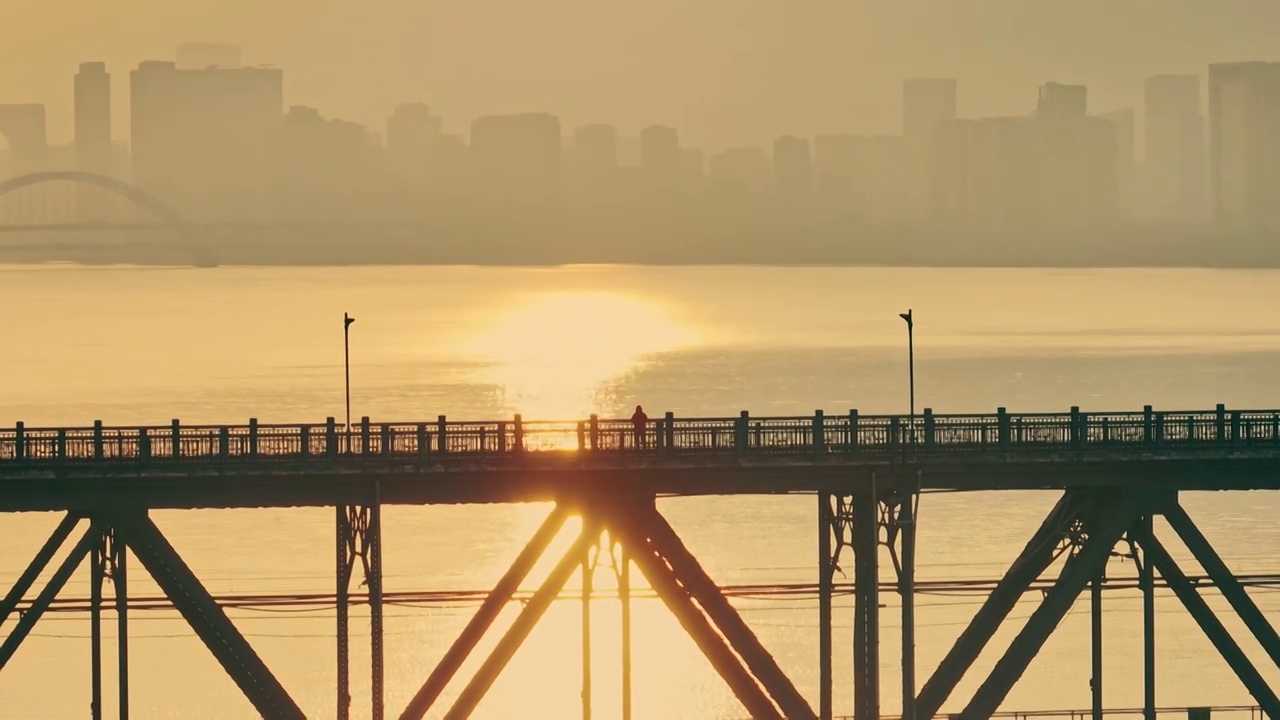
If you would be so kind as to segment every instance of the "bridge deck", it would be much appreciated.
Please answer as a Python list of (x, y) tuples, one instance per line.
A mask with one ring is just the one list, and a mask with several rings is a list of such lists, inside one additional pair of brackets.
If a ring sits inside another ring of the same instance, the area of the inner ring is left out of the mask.
[(778, 418), (658, 418), (638, 433), (629, 420), (522, 421), (455, 422), (440, 416), (435, 422), (374, 424), (365, 419), (349, 433), (335, 422), (296, 425), (188, 426), (176, 421), (162, 427), (0, 428), (0, 511), (84, 508), (123, 503), (160, 507), (237, 507), (327, 505), (367, 501), (375, 485), (383, 503), (508, 502), (542, 500), (623, 486), (661, 494), (733, 494), (801, 492), (837, 488), (873, 474), (882, 485), (918, 481), (923, 489), (975, 490), (1139, 483), (1170, 489), (1280, 489), (1280, 411), (1228, 411), (1221, 406), (1211, 411), (1172, 412), (1025, 414), (886, 416), (830, 415)]

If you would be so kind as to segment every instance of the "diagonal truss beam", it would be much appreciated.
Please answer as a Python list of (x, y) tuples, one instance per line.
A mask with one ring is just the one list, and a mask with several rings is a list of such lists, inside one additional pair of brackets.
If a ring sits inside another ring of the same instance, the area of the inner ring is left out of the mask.
[(620, 508), (611, 518), (609, 528), (630, 550), (632, 559), (653, 588), (751, 715), (754, 719), (779, 720), (782, 716), (723, 638), (718, 634), (692, 600), (687, 589), (682, 586), (676, 574), (664, 561), (657, 550), (649, 541), (644, 530), (627, 516), (628, 508)]
[(1085, 490), (1067, 490), (1047, 516), (1024, 549), (991, 593), (921, 690), (917, 700), (916, 714), (918, 718), (933, 718), (968, 670), (976, 660), (1002, 622), (1008, 617), (1025, 591), (1052, 563), (1056, 555), (1056, 548), (1065, 528), (1079, 517), (1090, 498)]
[(456, 700), (454, 705), (445, 716), (445, 720), (463, 720), (469, 717), (488, 690), (564, 586), (577, 567), (589, 547), (599, 541), (602, 528), (598, 521), (589, 517), (584, 519), (583, 529), (575, 542), (553, 569), (542, 585), (524, 606), (515, 621)]
[(234, 625), (159, 530), (151, 519), (143, 514), (116, 517), (116, 530), (163, 591), (260, 714), (265, 718), (277, 719), (304, 718), (303, 713)]
[(1084, 517), (1088, 536), (1078, 553), (1068, 558), (1057, 581), (1034, 612), (963, 711), (961, 718), (977, 720), (991, 717), (1065, 615), (1091, 580), (1097, 577), (1114, 548), (1134, 522), (1139, 513), (1139, 504), (1134, 494), (1128, 493), (1102, 509), (1100, 515)]
[[(48, 583), (19, 620), (15, 627), (0, 647), (0, 669), (4, 668), (45, 611), (56, 597), (72, 574), (99, 540), (101, 530), (91, 525), (56, 571)], [(55, 538), (51, 536), (50, 543)]]
[(549, 545), (562, 528), (569, 513), (562, 505), (557, 504), (494, 588), (487, 596), (475, 614), (400, 715), (400, 720), (421, 720), (432, 706), (518, 589)]
[(0, 626), (4, 623), (40, 575), (56, 553), (73, 531), (80, 518), (72, 513), (67, 513), (41, 548), (36, 554), (27, 568), (0, 602)]
[(773, 658), (696, 559), (688, 550), (665, 518), (654, 507), (648, 506), (636, 515), (636, 522), (648, 530), (650, 540), (654, 548), (669, 565), (676, 578), (703, 609), (715, 625), (789, 719), (812, 719), (816, 714)]
[(1221, 655), (1228, 663), (1268, 717), (1280, 719), (1280, 700), (1210, 608), (1160, 542), (1153, 535), (1143, 539), (1143, 546), (1149, 562), (1158, 569), (1168, 585), (1179, 598)]
[(1174, 504), (1165, 510), (1165, 516), (1170, 525), (1188, 547), (1219, 590), (1235, 610), (1276, 665), (1280, 667), (1280, 636), (1199, 529), (1180, 505)]

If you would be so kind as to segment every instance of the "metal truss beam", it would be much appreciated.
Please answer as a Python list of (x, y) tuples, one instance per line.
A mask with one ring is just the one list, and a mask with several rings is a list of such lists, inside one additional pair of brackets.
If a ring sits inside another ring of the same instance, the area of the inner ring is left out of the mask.
[(524, 606), (514, 622), (459, 696), (454, 705), (445, 716), (445, 720), (463, 720), (469, 716), (505, 667), (581, 562), (583, 556), (589, 547), (599, 541), (602, 528), (597, 519), (588, 517), (578, 538), (553, 569), (545, 581)]
[(818, 547), (819, 579), (819, 720), (833, 720), (832, 623), (832, 602), (835, 559), (833, 553), (833, 523), (832, 496), (828, 491), (818, 492), (818, 523), (819, 543)]
[(1280, 636), (1199, 529), (1180, 505), (1175, 504), (1165, 510), (1165, 516), (1170, 525), (1183, 540), (1219, 590), (1228, 601), (1275, 664), (1280, 667)]
[(80, 519), (76, 514), (67, 513), (34, 557), (26, 569), (0, 602), (0, 626), (4, 623), (69, 536)]
[(810, 719), (815, 717), (815, 713), (758, 638), (720, 591), (718, 587), (683, 543), (664, 517), (651, 506), (646, 506), (643, 511), (633, 516), (647, 531), (651, 543), (670, 567), (678, 582), (686, 588), (691, 596), (703, 609), (720, 632), (789, 719)]
[(996, 710), (1089, 582), (1099, 574), (1115, 547), (1134, 522), (1139, 512), (1138, 499), (1132, 494), (1125, 494), (1104, 505), (1100, 513), (1083, 516), (1087, 537), (1077, 553), (1068, 558), (1054, 586), (1046, 593), (1044, 598), (962, 713), (962, 717), (974, 720), (989, 718)]
[(1143, 539), (1144, 549), (1148, 559), (1161, 574), (1167, 584), (1182, 602), (1221, 655), (1227, 662), (1269, 718), (1280, 718), (1280, 701), (1264, 679), (1164, 547), (1153, 535)]
[(852, 530), (855, 565), (855, 613), (853, 633), (854, 671), (854, 720), (878, 720), (880, 711), (879, 692), (879, 548), (880, 508), (874, 475), (858, 486), (853, 497), (853, 519)]
[(517, 590), (552, 541), (561, 530), (568, 516), (568, 510), (557, 504), (483, 602), (475, 614), (400, 715), (400, 720), (421, 720), (432, 706)]
[(964, 675), (976, 660), (1002, 622), (1008, 617), (1027, 588), (1050, 566), (1057, 555), (1057, 546), (1067, 526), (1077, 519), (1090, 497), (1086, 491), (1067, 490), (1047, 516), (1018, 557), (991, 593), (921, 690), (915, 710), (918, 718), (933, 718)]
[(350, 704), (349, 591), (357, 560), (360, 562), (369, 598), (371, 634), (371, 720), (382, 720), (384, 713), (383, 614), (382, 590), (380, 506), (376, 499), (372, 505), (340, 506), (336, 508), (336, 556), (337, 696), (337, 720), (348, 720), (350, 716)]
[(728, 685), (753, 718), (760, 720), (780, 720), (782, 716), (723, 638), (718, 634), (690, 597), (687, 590), (650, 542), (643, 527), (632, 522), (626, 515), (626, 509), (621, 509), (612, 519), (610, 530), (618, 535), (624, 544), (629, 545), (632, 558), (640, 571)]
[(116, 530), (162, 590), (260, 714), (273, 720), (305, 717), (303, 713), (234, 625), (155, 525), (144, 513), (117, 516), (114, 523)]
[(91, 526), (85, 532), (59, 567), (41, 592), (19, 619), (16, 625), (0, 647), (0, 671), (4, 668), (40, 618), (97, 541), (96, 529)]

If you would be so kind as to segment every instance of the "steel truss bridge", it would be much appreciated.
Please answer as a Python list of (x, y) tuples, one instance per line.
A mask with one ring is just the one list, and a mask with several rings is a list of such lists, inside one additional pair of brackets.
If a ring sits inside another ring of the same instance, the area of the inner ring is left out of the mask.
[[(0, 428), (0, 511), (64, 511), (65, 517), (0, 602), (0, 624), (23, 609), (0, 646), (1, 670), (46, 611), (88, 610), (92, 619), (94, 718), (101, 717), (101, 627), (106, 579), (112, 581), (119, 632), (120, 717), (128, 717), (128, 610), (166, 602), (181, 614), (261, 715), (267, 718), (302, 718), (302, 711), (224, 612), (237, 603), (270, 600), (212, 596), (148, 516), (149, 509), (334, 506), (336, 593), (316, 599), (337, 607), (338, 680), (335, 717), (349, 719), (349, 608), (357, 602), (371, 607), (372, 718), (383, 720), (382, 606), (395, 599), (382, 591), (380, 508), (386, 504), (555, 502), (553, 510), (491, 591), (474, 594), (476, 613), (397, 717), (418, 720), (431, 710), (506, 604), (520, 596), (523, 609), (444, 714), (450, 720), (469, 716), (571, 576), (583, 566), (583, 598), (593, 595), (588, 559), (605, 531), (621, 556), (618, 593), (623, 627), (623, 718), (630, 718), (630, 624), (631, 568), (637, 569), (753, 718), (832, 718), (832, 597), (854, 595), (853, 676), (839, 686), (853, 690), (855, 720), (880, 719), (880, 592), (898, 593), (902, 598), (903, 718), (931, 719), (949, 702), (960, 719), (993, 718), (1011, 689), (1082, 592), (1091, 594), (1093, 718), (1102, 718), (1102, 601), (1105, 561), (1118, 552), (1135, 562), (1144, 602), (1144, 718), (1157, 717), (1154, 594), (1157, 581), (1176, 595), (1255, 700), (1257, 715), (1280, 719), (1280, 699), (1201, 595), (1200, 587), (1214, 585), (1275, 664), (1280, 665), (1280, 636), (1244, 588), (1275, 579), (1235, 576), (1178, 502), (1180, 491), (1280, 489), (1280, 411), (1237, 411), (1220, 406), (1209, 411), (1033, 414), (863, 416), (856, 413), (803, 417), (659, 418), (638, 428), (627, 420), (457, 422), (446, 418), (412, 423), (306, 424), (187, 425), (177, 421), (152, 427)], [(658, 496), (811, 493), (819, 522), (817, 583), (798, 590), (818, 595), (820, 689), (816, 707), (794, 685), (729, 601), (736, 588), (718, 586), (655, 507)], [(917, 502), (922, 491), (1057, 490), (1062, 494), (1003, 577), (982, 586), (987, 598), (938, 666), (919, 684), (915, 666), (915, 593), (915, 539)], [(1038, 589), (1041, 601), (970, 698), (951, 695), (1026, 592)], [(581, 533), (535, 591), (519, 589), (571, 514), (582, 517)], [(1162, 515), (1202, 568), (1202, 575), (1184, 571), (1153, 532), (1154, 517)], [(129, 597), (125, 547), (154, 579), (165, 598)], [(92, 574), (90, 599), (60, 602), (58, 592), (87, 557)], [(584, 602), (584, 718), (590, 718), (589, 616)], [(70, 542), (73, 549), (34, 597), (26, 597), (60, 548)], [(853, 584), (836, 585), (835, 570), (846, 550), (853, 554)], [(883, 586), (878, 575), (884, 546), (897, 580)], [(350, 593), (355, 575), (363, 575), (368, 593)]]

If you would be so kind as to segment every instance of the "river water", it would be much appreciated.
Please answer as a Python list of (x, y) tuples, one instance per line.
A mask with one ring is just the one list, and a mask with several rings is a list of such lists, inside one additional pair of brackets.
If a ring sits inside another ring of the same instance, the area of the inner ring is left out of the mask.
[[(915, 310), (918, 405), (945, 412), (1098, 410), (1280, 407), (1280, 273), (1267, 271), (568, 267), (552, 269), (438, 267), (337, 269), (0, 267), (0, 424), (67, 425), (191, 422), (318, 422), (343, 413), (341, 313), (352, 313), (352, 413), (383, 421), (509, 417), (556, 419), (627, 414), (639, 403), (652, 415), (788, 415), (826, 412), (901, 413), (907, 409), (906, 333), (896, 313)], [(331, 592), (332, 510), (156, 512), (156, 521), (212, 592)], [(384, 565), (387, 591), (488, 589), (548, 511), (547, 506), (385, 508)], [(720, 583), (813, 582), (816, 578), (816, 501), (811, 497), (666, 499), (659, 507)], [(921, 506), (918, 579), (993, 579), (1003, 572), (1057, 496), (1051, 492), (927, 495)], [(136, 612), (131, 631), (134, 718), (244, 718), (254, 712), (186, 625), (170, 611)], [(635, 718), (738, 718), (746, 713), (657, 600), (637, 600), (635, 611)], [(555, 604), (484, 700), (476, 718), (580, 718), (580, 605), (567, 601)], [(89, 645), (86, 615), (47, 615), (0, 677), (0, 705), (6, 718), (77, 718), (89, 712)], [(311, 718), (333, 717), (333, 610), (298, 612), (231, 611), (230, 615)], [(1249, 696), (1174, 598), (1158, 596), (1159, 704), (1250, 704)], [(1271, 493), (1189, 494), (1184, 504), (1236, 572), (1280, 572), (1279, 502)], [(462, 604), (388, 607), (386, 638), (388, 716), (396, 716), (474, 609)], [(1005, 703), (1005, 709), (1086, 707), (1090, 701), (1087, 598), (1065, 620)], [(807, 697), (817, 701), (816, 600), (741, 600), (743, 615)], [(1106, 705), (1141, 704), (1141, 604), (1138, 594), (1111, 590), (1106, 595)], [(923, 682), (977, 608), (979, 596), (923, 596), (918, 599), (918, 674)], [(594, 601), (594, 718), (619, 718), (617, 602)], [(0, 577), (15, 578), (58, 519), (31, 513), (0, 518)], [(898, 600), (886, 594), (882, 614), (883, 710), (899, 709)], [(851, 712), (851, 601), (841, 597), (836, 613), (836, 711)], [(1028, 596), (947, 705), (961, 707), (1035, 605)], [(360, 608), (353, 619), (354, 717), (368, 717), (367, 622)], [(108, 613), (106, 705), (114, 709), (114, 622)], [(1253, 658), (1265, 658), (1238, 621), (1225, 621)], [(87, 596), (87, 567), (66, 588), (63, 596)], [(148, 595), (155, 590), (135, 563), (131, 591)], [(615, 587), (607, 557), (594, 582), (603, 593)], [(1269, 616), (1280, 612), (1274, 593), (1252, 591)], [(1133, 564), (1114, 558), (1110, 577), (1133, 577)], [(1180, 559), (1189, 555), (1165, 527), (1163, 536)], [(1280, 673), (1262, 661), (1264, 677), (1280, 686)]]

